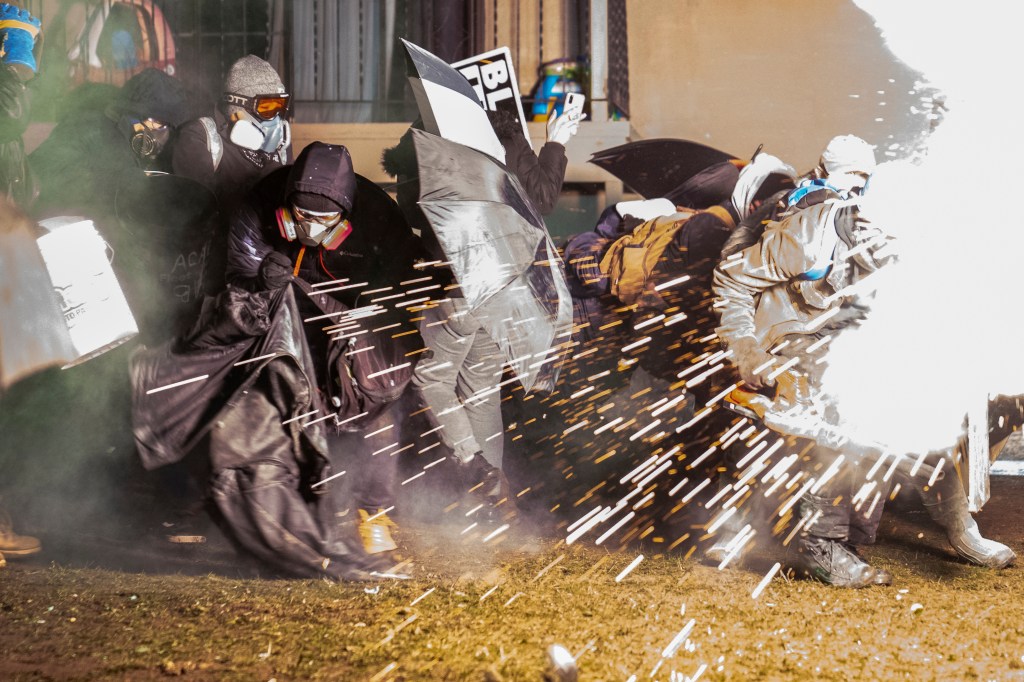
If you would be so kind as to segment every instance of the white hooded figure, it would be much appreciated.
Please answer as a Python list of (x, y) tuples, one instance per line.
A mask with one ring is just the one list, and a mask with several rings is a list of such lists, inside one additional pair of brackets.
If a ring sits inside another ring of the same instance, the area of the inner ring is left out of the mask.
[(819, 170), (833, 188), (848, 192), (854, 189), (862, 188), (876, 167), (874, 148), (864, 140), (854, 135), (840, 135), (831, 139), (823, 151), (819, 161)]

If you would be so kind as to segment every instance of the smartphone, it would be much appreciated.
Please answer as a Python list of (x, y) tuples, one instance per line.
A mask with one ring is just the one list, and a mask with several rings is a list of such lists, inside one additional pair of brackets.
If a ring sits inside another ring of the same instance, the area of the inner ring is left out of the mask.
[(565, 102), (563, 108), (563, 114), (568, 114), (570, 120), (574, 120), (578, 121), (581, 117), (586, 96), (581, 93), (566, 93)]

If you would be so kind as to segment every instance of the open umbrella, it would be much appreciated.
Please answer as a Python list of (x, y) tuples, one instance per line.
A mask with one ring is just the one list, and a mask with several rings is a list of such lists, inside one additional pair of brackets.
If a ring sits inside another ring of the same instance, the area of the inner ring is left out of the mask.
[(631, 189), (645, 198), (669, 197), (674, 191), (699, 172), (715, 164), (736, 159), (733, 155), (696, 142), (680, 139), (646, 139), (595, 152), (589, 161), (620, 179)]
[(431, 53), (410, 42), (402, 39), (407, 55), (408, 77), (426, 130), (445, 139), (474, 148), (501, 161), (505, 160), (505, 153), (479, 100), (466, 78), (451, 66)]
[(432, 228), (461, 287), (469, 307), (482, 322), (493, 340), (500, 346), (509, 365), (526, 390), (531, 389), (556, 340), (572, 330), (572, 304), (560, 260), (543, 221), (515, 176), (503, 164), (473, 149), (418, 130), (413, 130), (420, 181), (420, 206)]

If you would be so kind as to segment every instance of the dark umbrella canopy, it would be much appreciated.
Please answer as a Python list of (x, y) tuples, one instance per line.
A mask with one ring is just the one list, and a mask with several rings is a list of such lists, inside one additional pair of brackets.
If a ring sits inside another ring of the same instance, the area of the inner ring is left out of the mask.
[(693, 141), (678, 139), (649, 139), (629, 143), (594, 153), (589, 161), (620, 179), (631, 189), (645, 198), (669, 197), (674, 191), (699, 172), (715, 164), (731, 161), (737, 157), (719, 150)]
[(425, 129), (429, 132), (449, 140), (471, 147), (504, 162), (505, 153), (479, 100), (466, 78), (448, 64), (431, 53), (403, 39), (407, 57), (408, 76)]
[(539, 214), (526, 197), (525, 189), (506, 167), (486, 155), (419, 130), (413, 130), (421, 189), (419, 204), (449, 262), (469, 306), (500, 348), (527, 392), (532, 388), (548, 353), (572, 326), (572, 305), (560, 260)]

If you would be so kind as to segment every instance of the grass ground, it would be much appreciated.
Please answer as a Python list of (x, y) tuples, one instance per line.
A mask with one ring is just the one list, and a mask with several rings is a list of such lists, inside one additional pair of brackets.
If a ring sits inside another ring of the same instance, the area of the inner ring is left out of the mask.
[[(0, 679), (158, 679), (179, 675), (198, 680), (543, 680), (546, 647), (559, 642), (578, 657), (581, 680), (753, 680), (824, 679), (847, 680), (1024, 680), (1024, 570), (990, 571), (959, 563), (922, 513), (886, 515), (879, 544), (868, 551), (871, 560), (896, 574), (893, 587), (846, 591), (777, 574), (756, 598), (753, 593), (778, 557), (766, 552), (749, 558), (742, 567), (719, 571), (678, 553), (661, 553), (654, 545), (613, 552), (582, 542), (569, 546), (556, 537), (538, 539), (525, 533), (504, 534), (488, 542), (434, 525), (403, 524), (400, 540), (404, 553), (416, 557), (410, 580), (377, 584), (345, 584), (246, 577), (214, 548), (178, 548), (145, 570), (129, 561), (110, 562), (111, 553), (146, 554), (145, 548), (93, 543), (94, 558), (63, 566), (54, 561), (59, 542), (37, 559), (12, 562), (0, 574)], [(987, 533), (1024, 552), (1024, 532), (1014, 515), (1022, 486), (1013, 479), (995, 479), (993, 498), (980, 518)], [(622, 574), (642, 553), (644, 558), (632, 571)]]

